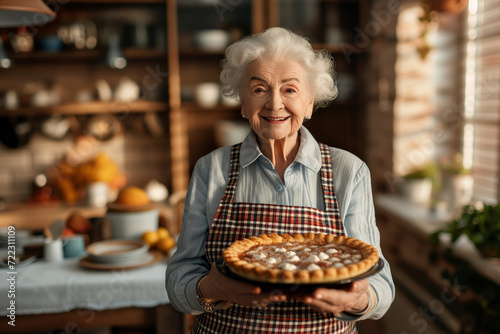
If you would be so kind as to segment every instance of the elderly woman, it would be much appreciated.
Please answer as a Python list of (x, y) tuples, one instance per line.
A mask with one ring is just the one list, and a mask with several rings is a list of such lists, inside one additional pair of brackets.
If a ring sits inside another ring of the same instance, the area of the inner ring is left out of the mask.
[[(325, 105), (335, 98), (337, 93), (334, 81), (333, 61), (327, 53), (313, 50), (307, 40), (283, 28), (272, 28), (262, 33), (248, 37), (228, 47), (221, 75), (224, 95), (240, 97), (241, 103), (241, 115), (249, 121), (252, 131), (241, 144), (218, 149), (199, 160), (196, 164), (186, 198), (182, 229), (177, 250), (169, 263), (166, 275), (166, 286), (171, 304), (181, 312), (198, 315), (192, 333), (265, 333), (269, 332), (300, 333), (357, 333), (358, 320), (380, 318), (390, 306), (394, 296), (394, 288), (388, 264), (377, 274), (355, 282), (342, 289), (318, 288), (308, 293), (285, 294), (276, 290), (268, 291), (258, 285), (229, 278), (217, 270), (215, 263), (223, 250), (236, 240), (265, 233), (329, 233), (349, 236), (373, 245), (380, 251), (379, 234), (375, 221), (369, 170), (361, 160), (346, 151), (319, 144), (302, 124), (311, 117), (315, 107)], [(247, 216), (259, 209), (258, 221), (248, 221)], [(282, 221), (279, 226), (270, 222)]]

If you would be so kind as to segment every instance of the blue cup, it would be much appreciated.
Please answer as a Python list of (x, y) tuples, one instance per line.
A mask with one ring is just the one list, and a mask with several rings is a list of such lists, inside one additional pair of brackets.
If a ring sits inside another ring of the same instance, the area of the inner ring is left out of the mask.
[(86, 253), (86, 239), (84, 235), (75, 235), (71, 236), (67, 236), (62, 239), (63, 249), (64, 258), (72, 258), (79, 257)]

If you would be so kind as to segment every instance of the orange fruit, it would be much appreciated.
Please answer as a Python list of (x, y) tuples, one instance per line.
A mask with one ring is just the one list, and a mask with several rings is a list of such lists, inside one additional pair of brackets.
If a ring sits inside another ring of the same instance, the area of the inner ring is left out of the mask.
[(75, 234), (75, 232), (71, 229), (67, 227), (66, 227), (63, 229), (62, 236), (70, 236)]
[(159, 235), (156, 231), (147, 231), (143, 233), (141, 237), (141, 240), (145, 242), (149, 245), (152, 246), (154, 245), (160, 240)]
[(148, 197), (145, 191), (139, 187), (135, 187), (131, 186), (124, 189), (120, 192), (117, 198), (116, 203), (131, 206), (138, 206), (147, 204), (150, 202)]
[(170, 234), (168, 230), (164, 227), (159, 227), (157, 233), (158, 234), (160, 239), (165, 239), (170, 237)]
[(83, 216), (79, 211), (75, 211), (70, 214), (66, 221), (66, 227), (70, 229), (74, 232), (77, 233), (84, 234), (90, 231), (91, 227), (92, 227), (90, 221)]
[(173, 238), (167, 238), (165, 239), (161, 239), (155, 244), (155, 248), (165, 253), (166, 253), (172, 249), (176, 244)]

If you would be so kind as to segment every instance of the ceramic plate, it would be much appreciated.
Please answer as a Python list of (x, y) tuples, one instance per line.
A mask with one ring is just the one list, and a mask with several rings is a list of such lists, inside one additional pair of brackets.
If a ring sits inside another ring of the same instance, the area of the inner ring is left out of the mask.
[(106, 241), (97, 242), (87, 246), (87, 251), (92, 262), (107, 264), (122, 264), (141, 260), (147, 253), (150, 247), (145, 242), (130, 240), (108, 240)]
[(158, 251), (151, 251), (146, 254), (146, 256), (138, 261), (132, 262), (125, 264), (110, 264), (96, 263), (91, 260), (89, 256), (82, 258), (79, 262), (80, 265), (85, 268), (99, 270), (123, 270), (136, 269), (144, 267), (150, 266), (159, 262), (165, 258), (165, 256), (162, 252)]

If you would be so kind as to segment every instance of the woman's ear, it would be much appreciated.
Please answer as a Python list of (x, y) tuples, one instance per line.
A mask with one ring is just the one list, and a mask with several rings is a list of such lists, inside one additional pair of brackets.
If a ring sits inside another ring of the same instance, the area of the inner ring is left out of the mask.
[(310, 119), (314, 110), (314, 99), (311, 99), (311, 100), (307, 106), (306, 105), (306, 109), (305, 118)]
[(241, 115), (243, 118), (247, 118), (245, 110), (245, 107), (243, 103), (241, 105)]

